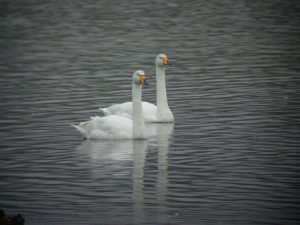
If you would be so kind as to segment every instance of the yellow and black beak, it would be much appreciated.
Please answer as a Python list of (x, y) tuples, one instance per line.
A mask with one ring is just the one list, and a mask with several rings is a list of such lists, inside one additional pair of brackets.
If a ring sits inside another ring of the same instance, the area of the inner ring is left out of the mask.
[(139, 82), (142, 84), (146, 84), (146, 76), (144, 75), (140, 75), (139, 78)]
[(166, 56), (162, 58), (162, 61), (163, 65), (169, 65), (169, 61), (167, 57), (168, 56)]

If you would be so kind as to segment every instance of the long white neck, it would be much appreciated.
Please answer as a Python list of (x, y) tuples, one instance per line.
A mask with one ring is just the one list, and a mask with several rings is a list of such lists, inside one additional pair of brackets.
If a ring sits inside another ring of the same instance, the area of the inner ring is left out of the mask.
[(163, 66), (156, 66), (156, 93), (157, 113), (157, 118), (159, 121), (168, 122), (173, 122), (174, 120), (174, 118), (172, 113), (168, 105), (167, 95), (166, 91), (165, 76), (165, 67)]
[(132, 110), (133, 130), (133, 138), (136, 139), (145, 139), (146, 137), (145, 127), (143, 115), (142, 106), (142, 99), (141, 101), (142, 93), (142, 85), (137, 85), (133, 83), (132, 86)]

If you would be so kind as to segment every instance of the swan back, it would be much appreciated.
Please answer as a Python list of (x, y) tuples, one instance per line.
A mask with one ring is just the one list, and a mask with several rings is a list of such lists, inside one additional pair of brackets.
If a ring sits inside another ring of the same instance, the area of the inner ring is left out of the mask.
[(132, 139), (132, 132), (133, 128), (132, 124), (132, 120), (120, 116), (114, 115), (108, 115), (110, 116), (100, 117), (96, 116), (91, 118), (89, 121), (83, 122), (76, 126), (74, 124), (74, 126), (81, 134), (84, 138), (89, 139)]

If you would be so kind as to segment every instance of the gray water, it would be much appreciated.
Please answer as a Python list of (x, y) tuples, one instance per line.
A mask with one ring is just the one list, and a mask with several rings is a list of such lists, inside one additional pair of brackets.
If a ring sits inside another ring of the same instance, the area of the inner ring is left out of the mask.
[[(297, 0), (241, 1), (152, 1), (129, 0), (125, 1), (103, 0), (71, 1), (1, 0), (0, 5), (0, 205), (9, 214), (21, 213), (29, 225), (156, 224), (222, 224), (226, 225), (255, 224), (299, 224), (300, 198), (299, 192), (300, 156), (300, 28), (300, 4)], [(150, 134), (149, 141), (84, 141), (70, 124), (87, 120), (89, 116), (100, 115), (96, 108), (131, 100), (131, 77), (134, 70), (143, 69), (148, 76), (150, 85), (143, 90), (143, 100), (155, 103), (155, 76), (154, 59), (159, 52), (167, 54), (172, 64), (166, 71), (169, 103), (176, 120), (174, 124), (148, 124), (147, 129)]]

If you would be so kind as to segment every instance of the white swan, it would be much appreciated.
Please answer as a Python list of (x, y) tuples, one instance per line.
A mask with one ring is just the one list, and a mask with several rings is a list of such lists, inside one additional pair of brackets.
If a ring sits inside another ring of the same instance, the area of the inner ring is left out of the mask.
[(142, 103), (141, 99), (142, 93), (141, 94), (142, 86), (145, 81), (145, 73), (141, 70), (137, 70), (133, 75), (132, 80), (132, 84), (133, 120), (117, 115), (112, 115), (101, 117), (96, 116), (91, 118), (89, 121), (80, 123), (78, 126), (73, 125), (81, 134), (84, 138), (89, 139), (147, 139), (145, 128), (144, 120), (142, 112)]
[[(156, 58), (155, 65), (156, 63), (156, 98), (157, 106), (151, 103), (146, 102), (142, 102), (143, 113), (145, 122), (174, 122), (174, 117), (168, 105), (166, 90), (165, 77), (165, 68), (168, 63), (168, 57), (164, 54), (159, 54)], [(104, 115), (117, 115), (122, 116), (128, 118), (132, 118), (132, 102), (124, 102), (126, 103), (117, 104), (110, 106), (106, 108), (100, 108)]]

